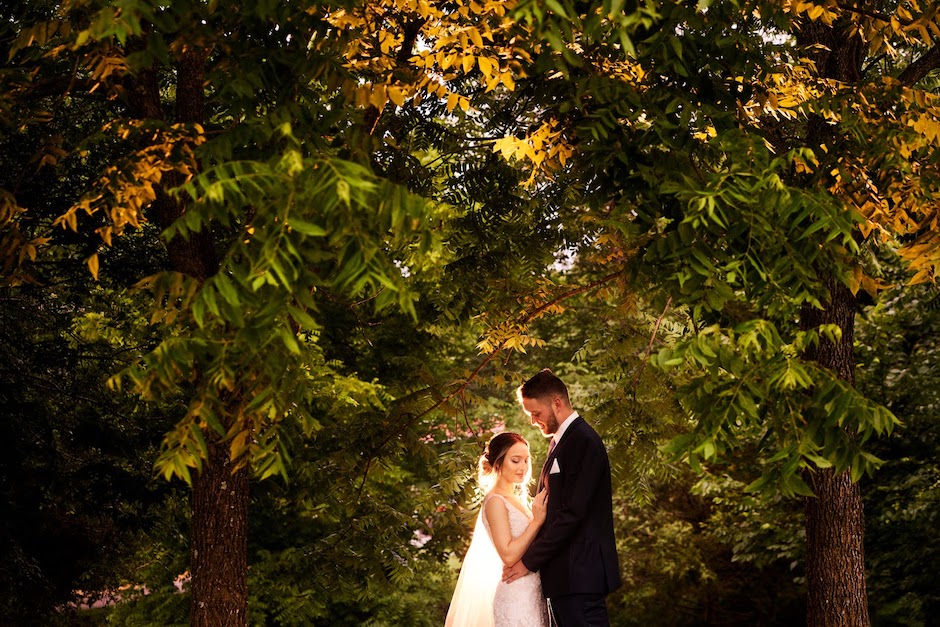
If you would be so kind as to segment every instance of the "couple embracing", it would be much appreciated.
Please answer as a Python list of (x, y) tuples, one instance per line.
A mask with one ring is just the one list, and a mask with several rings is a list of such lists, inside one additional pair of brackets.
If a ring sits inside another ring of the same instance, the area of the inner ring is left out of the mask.
[(524, 383), (517, 392), (524, 411), (545, 436), (552, 436), (547, 458), (540, 473), (537, 494), (530, 507), (527, 488), (531, 474), (528, 443), (521, 435), (505, 432), (492, 437), (480, 462), (480, 483), (488, 488), (445, 622), (446, 627), (564, 627), (609, 625), (604, 597), (621, 584), (613, 529), (612, 494), (609, 460), (600, 436), (572, 409), (565, 384), (546, 368)]

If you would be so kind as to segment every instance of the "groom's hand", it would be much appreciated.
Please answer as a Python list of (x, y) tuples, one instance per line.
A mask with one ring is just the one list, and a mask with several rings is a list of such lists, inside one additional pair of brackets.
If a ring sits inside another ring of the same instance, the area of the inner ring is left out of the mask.
[(504, 566), (502, 581), (506, 583), (510, 583), (530, 573), (521, 560), (510, 566)]

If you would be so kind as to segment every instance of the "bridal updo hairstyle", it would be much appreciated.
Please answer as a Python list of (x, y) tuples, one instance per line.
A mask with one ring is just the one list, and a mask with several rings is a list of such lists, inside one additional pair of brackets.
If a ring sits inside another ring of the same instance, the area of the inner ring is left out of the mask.
[[(528, 442), (519, 434), (512, 432), (502, 432), (492, 437), (479, 461), (479, 484), (484, 493), (490, 490), (496, 483), (496, 478), (502, 466), (505, 457), (511, 447), (518, 443), (524, 443), (528, 448)], [(524, 481), (516, 487), (517, 495), (521, 498), (525, 498), (529, 495), (527, 485), (531, 477), (531, 458), (530, 460), (529, 469)]]

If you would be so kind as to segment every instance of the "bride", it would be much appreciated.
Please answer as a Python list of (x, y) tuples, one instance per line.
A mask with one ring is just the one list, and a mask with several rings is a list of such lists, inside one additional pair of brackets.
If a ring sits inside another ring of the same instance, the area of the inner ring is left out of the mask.
[(518, 561), (534, 539), (546, 516), (547, 491), (540, 492), (529, 509), (527, 485), (531, 477), (528, 442), (518, 434), (504, 431), (491, 439), (479, 463), (480, 488), (490, 488), (484, 498), (467, 554), (464, 560), (445, 623), (445, 627), (548, 627), (547, 605), (542, 593), (539, 573), (532, 573), (508, 584), (501, 581), (503, 564), (512, 565)]

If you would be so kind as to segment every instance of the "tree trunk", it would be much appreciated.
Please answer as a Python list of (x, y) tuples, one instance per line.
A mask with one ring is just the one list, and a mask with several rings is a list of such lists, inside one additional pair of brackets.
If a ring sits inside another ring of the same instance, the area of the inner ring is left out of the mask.
[[(209, 458), (194, 479), (192, 489), (191, 586), (191, 625), (203, 627), (248, 627), (247, 563), (247, 520), (249, 497), (249, 475), (246, 466), (233, 472), (227, 443), (207, 434)], [(205, 124), (205, 95), (204, 90), (205, 66), (210, 50), (191, 46), (182, 52), (176, 66), (176, 86), (175, 121)], [(219, 261), (211, 233), (205, 230), (185, 238), (176, 237), (166, 243), (170, 269), (204, 281), (218, 271)], [(142, 71), (130, 78), (127, 84), (132, 111), (140, 118), (167, 119), (160, 97), (158, 77), (156, 71)], [(186, 211), (183, 200), (168, 195), (164, 189), (183, 183), (178, 174), (170, 172), (166, 174), (148, 214), (151, 220), (164, 230)]]
[(859, 485), (852, 482), (849, 471), (836, 474), (828, 468), (803, 475), (817, 496), (804, 499), (806, 539), (807, 603), (807, 625), (833, 627), (866, 626), (870, 624), (868, 612), (864, 560), (864, 516)]
[[(859, 484), (852, 482), (849, 472), (836, 474), (830, 468), (804, 471), (804, 478), (816, 496), (804, 500), (806, 541), (807, 597), (807, 623), (810, 627), (869, 626), (864, 557), (864, 515)], [(797, 32), (797, 41), (814, 63), (821, 77), (848, 83), (859, 83), (866, 46), (848, 21), (838, 20), (830, 26), (818, 21), (803, 20)], [(840, 378), (854, 386), (854, 356), (853, 351), (855, 296), (831, 275), (821, 276), (831, 295), (823, 311), (805, 305), (800, 326), (806, 330), (822, 324), (837, 324), (842, 332), (841, 341), (835, 344), (823, 339), (806, 356), (837, 373)], [(837, 129), (817, 116), (811, 116), (807, 128), (806, 144), (817, 151), (823, 144), (836, 151), (840, 141)]]
[[(804, 500), (806, 540), (807, 626), (845, 627), (869, 625), (864, 557), (864, 514), (859, 484), (852, 482), (849, 471), (837, 474), (830, 469), (817, 469), (804, 472), (804, 478), (816, 494)], [(823, 311), (808, 306), (804, 308), (801, 325), (805, 330), (826, 323), (837, 324), (842, 331), (842, 339), (836, 344), (822, 339), (817, 348), (808, 353), (807, 357), (836, 372), (840, 378), (854, 385), (854, 363), (853, 348), (855, 297), (846, 287), (829, 276), (825, 279), (831, 297)]]
[(247, 532), (249, 477), (246, 465), (233, 472), (227, 443), (214, 438), (209, 444), (209, 459), (193, 482), (192, 505), (191, 566), (192, 570), (191, 591), (191, 626), (196, 627), (231, 627), (247, 626)]

